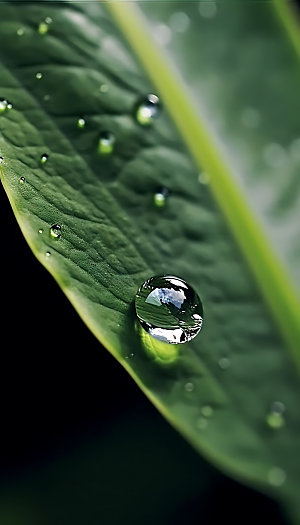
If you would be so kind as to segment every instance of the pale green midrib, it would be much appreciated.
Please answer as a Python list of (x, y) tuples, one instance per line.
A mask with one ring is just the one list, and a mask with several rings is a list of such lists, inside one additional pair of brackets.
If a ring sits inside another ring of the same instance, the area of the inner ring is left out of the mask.
[(297, 7), (293, 5), (285, 0), (274, 0), (272, 6), (273, 4), (274, 9), (277, 14), (279, 19), (282, 23), (293, 46), (299, 58), (300, 58), (300, 32), (299, 25), (300, 15), (297, 11)]
[(164, 104), (200, 168), (208, 172), (211, 179), (211, 188), (218, 203), (229, 224), (234, 235), (250, 267), (268, 305), (276, 320), (283, 337), (298, 368), (300, 371), (300, 324), (299, 319), (300, 301), (290, 282), (289, 278), (281, 264), (277, 259), (260, 225), (251, 211), (244, 195), (233, 180), (232, 174), (225, 160), (221, 155), (213, 141), (191, 100), (181, 78), (171, 67), (162, 50), (158, 48), (151, 38), (147, 24), (139, 8), (132, 3), (112, 2), (107, 4), (108, 8), (136, 54), (145, 70), (163, 98)]

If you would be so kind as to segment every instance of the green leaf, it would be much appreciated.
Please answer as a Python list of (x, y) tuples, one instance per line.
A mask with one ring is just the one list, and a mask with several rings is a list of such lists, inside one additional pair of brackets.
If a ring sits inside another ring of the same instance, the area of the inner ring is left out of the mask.
[[(162, 413), (201, 453), (229, 474), (276, 495), (294, 517), (299, 511), (298, 419), (299, 305), (297, 282), (299, 262), (298, 180), (299, 150), (298, 126), (300, 77), (298, 59), (278, 10), (270, 3), (236, 4), (234, 10), (220, 4), (213, 17), (205, 17), (196, 3), (146, 2), (141, 5), (152, 25), (148, 26), (138, 7), (130, 3), (113, 2), (106, 5), (72, 3), (0, 4), (1, 62), (1, 97), (13, 104), (12, 110), (5, 107), (0, 117), (1, 178), (23, 232), (35, 255), (56, 279), (86, 324), (118, 359)], [(167, 273), (180, 276), (197, 290), (204, 304), (204, 325), (201, 334), (188, 344), (176, 346), (158, 344), (137, 327), (133, 304), (137, 287), (150, 276)], [(142, 126), (136, 118), (137, 105), (149, 94), (158, 91), (164, 109), (152, 125)], [(154, 40), (170, 34), (162, 24), (174, 24), (174, 13), (186, 13), (191, 25), (185, 34), (174, 30), (168, 52), (157, 48)], [(164, 207), (156, 206), (154, 196), (162, 186), (170, 191)]]

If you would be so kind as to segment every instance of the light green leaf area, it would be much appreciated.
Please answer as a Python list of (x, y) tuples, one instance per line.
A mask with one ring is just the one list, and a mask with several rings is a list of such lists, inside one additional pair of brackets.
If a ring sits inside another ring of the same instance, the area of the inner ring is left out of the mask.
[[(166, 418), (209, 460), (231, 475), (276, 496), (288, 508), (291, 516), (299, 514), (299, 384), (297, 375), (300, 342), (296, 291), (299, 260), (299, 223), (296, 205), (299, 201), (299, 170), (298, 129), (300, 78), (297, 54), (273, 4), (250, 3), (220, 8), (214, 17), (202, 16), (196, 3), (158, 2), (141, 4), (152, 23), (149, 33), (133, 3), (34, 3), (0, 5), (0, 96), (13, 104), (0, 114), (1, 177), (20, 226), (35, 255), (53, 275), (89, 328), (123, 365)], [(204, 323), (200, 335), (185, 345), (159, 345), (137, 326), (134, 310), (135, 293), (143, 281), (156, 274), (176, 275), (186, 280), (200, 294), (204, 308)], [(136, 118), (137, 106), (149, 92), (161, 96), (162, 112), (150, 125), (141, 125)], [(184, 32), (177, 30), (173, 13), (185, 12), (191, 22)], [(155, 196), (163, 186), (169, 192), (164, 206), (158, 206)], [(50, 234), (52, 224), (62, 227), (57, 236)], [(171, 26), (170, 51), (163, 52)], [(185, 80), (184, 88), (175, 67)], [(175, 119), (180, 134), (169, 117)]]

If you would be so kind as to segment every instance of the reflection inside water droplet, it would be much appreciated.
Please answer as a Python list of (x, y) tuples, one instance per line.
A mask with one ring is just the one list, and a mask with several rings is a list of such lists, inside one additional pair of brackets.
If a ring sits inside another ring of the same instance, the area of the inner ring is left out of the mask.
[[(184, 281), (178, 277), (170, 276), (156, 276), (144, 282), (137, 292), (135, 300), (135, 307), (137, 315), (142, 327), (153, 337), (166, 343), (176, 344), (186, 342), (192, 339), (198, 334), (202, 327), (203, 311), (201, 302), (195, 291)], [(198, 318), (193, 317), (194, 314), (198, 314)]]
[(61, 225), (57, 224), (55, 224), (50, 227), (50, 236), (54, 239), (59, 239), (61, 236)]
[(45, 257), (50, 257), (51, 254), (48, 250), (45, 255), (47, 256)]
[(19, 182), (22, 184), (26, 183), (25, 182), (25, 177), (21, 176), (23, 177), (20, 177)]
[(159, 115), (160, 109), (160, 101), (157, 95), (153, 94), (148, 94), (146, 98), (141, 101), (140, 102), (136, 110), (136, 118), (140, 125), (148, 125), (152, 123), (153, 119)]
[(3, 113), (4, 113), (9, 110), (12, 109), (12, 105), (8, 100), (1, 98), (0, 101), (0, 114)]
[(42, 234), (43, 233), (43, 229), (41, 227), (38, 231), (39, 234)]
[(50, 17), (46, 17), (45, 20), (41, 21), (38, 27), (38, 30), (39, 34), (43, 35), (47, 33), (48, 33), (49, 27), (52, 22), (52, 18)]

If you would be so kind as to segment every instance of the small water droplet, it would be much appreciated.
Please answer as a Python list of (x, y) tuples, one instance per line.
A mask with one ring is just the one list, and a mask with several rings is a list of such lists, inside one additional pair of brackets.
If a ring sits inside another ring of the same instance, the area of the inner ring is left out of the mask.
[(269, 427), (275, 430), (282, 428), (285, 424), (284, 411), (285, 413), (285, 407), (283, 403), (278, 401), (276, 401), (271, 404), (270, 410), (266, 417), (266, 422)]
[(207, 405), (206, 405), (201, 408), (201, 412), (204, 417), (211, 417), (213, 413), (213, 410), (211, 406)]
[(9, 110), (12, 109), (12, 105), (8, 100), (1, 98), (0, 101), (0, 114), (4, 113)]
[(50, 257), (51, 254), (48, 250), (45, 255), (47, 256), (45, 257)]
[(0, 158), (0, 164), (4, 163), (4, 159), (1, 155)]
[(102, 93), (107, 93), (109, 89), (109, 86), (106, 84), (104, 83), (100, 85), (99, 90)]
[(171, 15), (170, 20), (170, 26), (172, 30), (176, 32), (181, 33), (185, 32), (188, 28), (190, 24), (190, 19), (188, 15), (186, 13), (182, 12), (175, 12)]
[(78, 128), (83, 129), (85, 127), (86, 123), (84, 118), (79, 118), (77, 122), (77, 124)]
[(45, 94), (43, 98), (44, 101), (47, 102), (50, 100), (50, 95), (49, 94)]
[(19, 182), (22, 184), (26, 183), (25, 182), (25, 177), (21, 176), (23, 177), (20, 177)]
[[(198, 296), (191, 286), (181, 279), (173, 276), (156, 276), (149, 279), (143, 283), (136, 294), (135, 303), (136, 313), (142, 327), (153, 337), (166, 343), (177, 344), (189, 341), (195, 337), (201, 330), (203, 317), (203, 310), (201, 302)], [(191, 316), (195, 313), (199, 314), (199, 319), (196, 319)], [(197, 305), (196, 310), (192, 307)]]
[(39, 80), (40, 78), (41, 80), (43, 76), (41, 72), (37, 72), (35, 76), (37, 80), (38, 79)]
[(187, 382), (184, 386), (184, 387), (187, 392), (192, 392), (194, 389), (195, 388), (193, 383), (191, 382)]
[(57, 224), (55, 224), (50, 227), (50, 236), (54, 239), (59, 239), (61, 236), (61, 229), (62, 231), (61, 225)]
[(45, 20), (41, 21), (38, 27), (38, 30), (39, 34), (43, 35), (47, 33), (48, 33), (49, 27), (52, 22), (52, 20), (50, 17), (46, 17)]
[(200, 172), (198, 176), (198, 181), (202, 184), (206, 185), (209, 184), (210, 180), (210, 175), (205, 172)]
[(24, 34), (24, 28), (18, 28), (17, 33), (18, 36), (23, 36)]
[(141, 101), (140, 102), (136, 110), (136, 118), (140, 125), (148, 125), (152, 123), (153, 119), (159, 115), (160, 109), (160, 101), (157, 95), (153, 94), (148, 94), (146, 98)]
[(154, 203), (156, 207), (163, 207), (165, 206), (168, 195), (168, 191), (166, 188), (162, 188), (154, 194)]
[(39, 234), (42, 234), (43, 233), (43, 229), (41, 227), (38, 231)]
[(98, 145), (98, 152), (103, 155), (108, 155), (112, 153), (114, 149), (115, 139), (115, 137), (111, 132), (105, 131), (100, 134)]
[(202, 17), (207, 19), (211, 19), (216, 15), (217, 9), (216, 3), (213, 1), (200, 1), (199, 4), (199, 12)]
[(42, 153), (40, 160), (41, 164), (45, 164), (47, 161), (49, 156), (47, 155), (49, 154), (44, 153), (43, 155)]
[(268, 480), (271, 485), (275, 487), (279, 487), (282, 486), (286, 479), (286, 475), (285, 471), (282, 468), (275, 466), (269, 470), (268, 475)]
[(197, 420), (196, 425), (200, 430), (201, 428), (201, 430), (206, 428), (208, 424), (208, 420), (204, 417), (199, 417)]
[(221, 358), (220, 358), (218, 363), (220, 368), (224, 370), (228, 369), (230, 365), (230, 361), (227, 357), (223, 357)]

